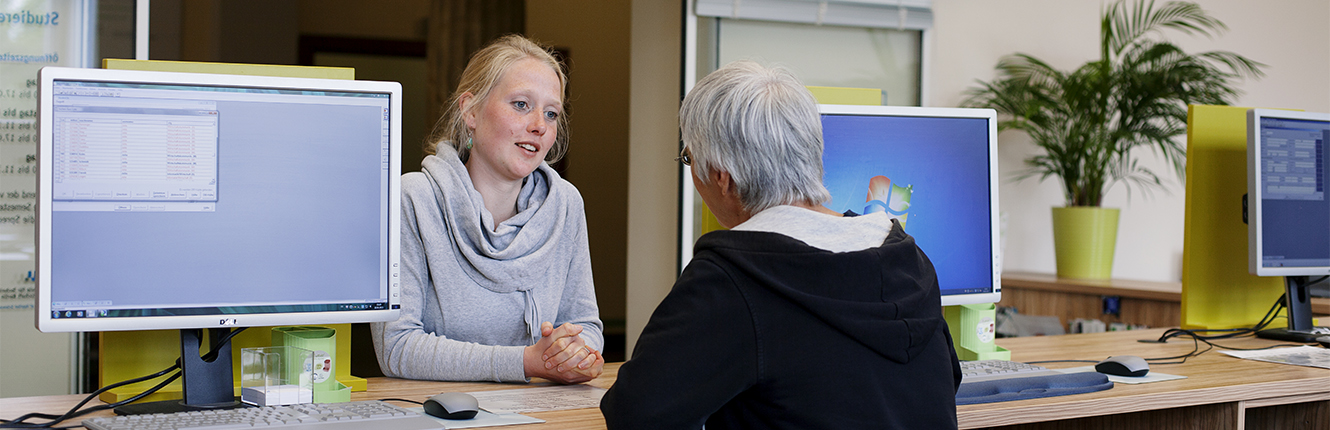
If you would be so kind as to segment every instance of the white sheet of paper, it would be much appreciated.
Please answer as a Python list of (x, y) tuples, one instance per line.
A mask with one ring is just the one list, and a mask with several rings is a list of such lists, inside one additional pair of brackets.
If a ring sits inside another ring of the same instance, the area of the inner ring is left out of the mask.
[(431, 416), (424, 413), (423, 407), (407, 408), (424, 416), (431, 418), (440, 423), (447, 429), (459, 429), (510, 425), (540, 423), (544, 423), (545, 420), (540, 419), (518, 414), (497, 414), (484, 411), (478, 411), (476, 417), (466, 420), (448, 420)]
[(1305, 346), (1249, 351), (1221, 351), (1222, 353), (1239, 358), (1277, 363), (1330, 369), (1330, 348), (1312, 347), (1314, 346)]
[(497, 414), (506, 413), (520, 413), (592, 408), (598, 408), (601, 399), (608, 390), (588, 385), (571, 385), (505, 390), (474, 392), (466, 393), (474, 396), (478, 400), (480, 408)]
[[(1186, 376), (1168, 374), (1151, 371), (1146, 375), (1139, 377), (1127, 377), (1111, 375), (1106, 375), (1110, 381), (1115, 383), (1136, 384), (1159, 382), (1186, 378)], [(1065, 373), (1095, 372), (1094, 366), (1083, 366), (1081, 367), (1050, 369), (1058, 372)]]

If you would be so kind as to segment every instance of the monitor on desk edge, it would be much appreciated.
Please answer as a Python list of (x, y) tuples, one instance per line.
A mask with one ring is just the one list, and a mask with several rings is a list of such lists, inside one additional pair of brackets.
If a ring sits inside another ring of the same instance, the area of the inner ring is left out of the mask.
[(1314, 280), (1310, 277), (1330, 275), (1330, 199), (1326, 187), (1326, 174), (1330, 166), (1330, 153), (1326, 146), (1330, 139), (1330, 114), (1263, 109), (1252, 109), (1247, 112), (1247, 194), (1244, 198), (1245, 219), (1248, 224), (1248, 252), (1249, 272), (1256, 276), (1285, 276), (1286, 291), (1284, 303), (1288, 310), (1288, 328), (1261, 331), (1260, 335), (1277, 339), (1310, 342), (1318, 335), (1312, 324), (1309, 286)]
[[(234, 327), (324, 324), (395, 320), (399, 313), (400, 132), (401, 90), (398, 83), (46, 67), (39, 73), (37, 248), (36, 327), (44, 332), (180, 329), (183, 343), (198, 343), (198, 329), (214, 329), (212, 340)], [(226, 379), (211, 372), (185, 372), (185, 401), (192, 404), (191, 391), (210, 378), (226, 387), (207, 388), (230, 400), (230, 360), (226, 359)]]

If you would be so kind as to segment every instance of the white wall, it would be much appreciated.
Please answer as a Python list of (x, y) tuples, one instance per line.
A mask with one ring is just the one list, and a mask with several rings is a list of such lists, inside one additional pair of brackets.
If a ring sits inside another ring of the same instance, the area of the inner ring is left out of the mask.
[[(1064, 70), (1098, 58), (1098, 24), (1101, 2), (1052, 0), (1010, 0), (1004, 1), (934, 0), (933, 48), (924, 106), (958, 106), (975, 80), (992, 80), (998, 58), (1017, 51), (1030, 54)], [(1246, 93), (1235, 102), (1240, 106), (1292, 108), (1330, 113), (1330, 2), (1323, 0), (1285, 0), (1266, 2), (1239, 0), (1198, 0), (1200, 6), (1230, 27), (1228, 32), (1213, 40), (1171, 32), (1165, 35), (1190, 53), (1212, 50), (1232, 51), (1268, 65), (1265, 78), (1243, 82), (1238, 86)], [(1122, 208), (1113, 278), (1176, 282), (1181, 279), (1185, 190), (1170, 168), (1147, 155), (1146, 160), (1156, 172), (1169, 173), (1167, 191), (1145, 196), (1135, 190), (1129, 200), (1124, 186), (1115, 186), (1106, 197), (1103, 206)], [(1050, 208), (1064, 204), (1057, 182), (1029, 179), (1018, 182), (1004, 181), (1000, 188), (1001, 210), (1007, 218), (1004, 271), (1055, 272)], [(1024, 159), (1037, 150), (1019, 131), (999, 135), (999, 170), (1005, 179), (1022, 168)]]
[[(0, 362), (0, 398), (67, 394), (76, 393), (77, 377), (72, 359), (78, 337), (67, 333), (40, 333), (34, 327), (34, 309), (30, 306), (25, 308), (0, 310)], [(11, 301), (8, 305), (17, 305), (19, 301)], [(1, 417), (9, 420), (14, 417)]]

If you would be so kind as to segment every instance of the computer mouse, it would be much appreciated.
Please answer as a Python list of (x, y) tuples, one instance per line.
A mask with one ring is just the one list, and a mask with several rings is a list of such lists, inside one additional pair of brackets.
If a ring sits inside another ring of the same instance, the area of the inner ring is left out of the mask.
[(1134, 377), (1145, 376), (1149, 371), (1149, 367), (1145, 359), (1137, 356), (1126, 355), (1112, 356), (1094, 365), (1097, 372), (1115, 376)]
[(1315, 338), (1315, 341), (1319, 343), (1322, 347), (1330, 348), (1330, 335), (1325, 335), (1327, 336), (1322, 336)]
[(454, 420), (460, 420), (471, 419), (475, 417), (479, 409), (477, 399), (469, 394), (463, 393), (453, 393), (442, 393), (434, 396), (425, 401), (423, 405), (425, 412), (429, 415), (443, 419)]

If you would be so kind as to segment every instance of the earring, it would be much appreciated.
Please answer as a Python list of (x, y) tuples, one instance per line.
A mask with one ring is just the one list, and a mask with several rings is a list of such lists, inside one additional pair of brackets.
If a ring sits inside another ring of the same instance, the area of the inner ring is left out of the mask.
[(470, 150), (472, 147), (473, 146), (472, 139), (471, 137), (468, 137), (468, 140), (465, 146), (466, 149)]

